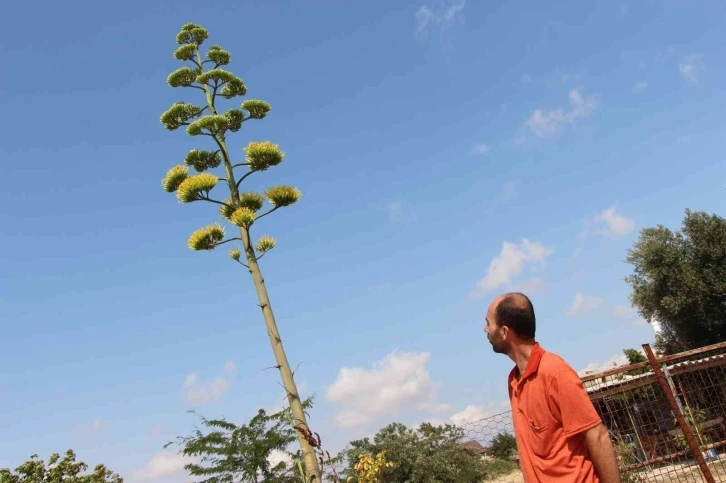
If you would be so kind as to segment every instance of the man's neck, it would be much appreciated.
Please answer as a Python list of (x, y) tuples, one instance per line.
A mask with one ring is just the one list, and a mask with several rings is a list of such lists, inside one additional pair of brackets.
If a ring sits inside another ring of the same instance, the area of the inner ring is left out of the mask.
[(535, 343), (534, 339), (530, 341), (526, 341), (512, 346), (511, 351), (507, 355), (511, 358), (518, 368), (519, 376), (520, 377), (524, 374), (532, 351)]

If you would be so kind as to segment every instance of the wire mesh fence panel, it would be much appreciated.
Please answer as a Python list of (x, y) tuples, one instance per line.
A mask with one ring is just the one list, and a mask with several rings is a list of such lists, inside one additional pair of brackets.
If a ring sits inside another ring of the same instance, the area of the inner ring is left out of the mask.
[(488, 481), (500, 483), (518, 483), (524, 481), (518, 462), (518, 456), (512, 423), (512, 415), (510, 410), (484, 419), (469, 423), (460, 426), (464, 433), (461, 446), (464, 449), (481, 457), (485, 465), (485, 477), (483, 481)]

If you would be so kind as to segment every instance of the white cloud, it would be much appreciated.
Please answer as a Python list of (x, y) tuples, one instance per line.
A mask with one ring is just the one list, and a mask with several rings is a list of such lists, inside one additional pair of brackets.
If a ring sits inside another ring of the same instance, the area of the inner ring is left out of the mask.
[(177, 453), (169, 452), (164, 452), (154, 455), (144, 467), (132, 472), (133, 478), (138, 481), (144, 482), (178, 474), (184, 470), (184, 466), (197, 461), (195, 458), (184, 456)]
[(579, 118), (583, 118), (587, 117), (596, 109), (597, 105), (596, 98), (593, 96), (586, 98), (581, 95), (578, 90), (572, 89), (569, 93), (569, 99), (571, 106), (571, 110), (565, 110), (561, 108), (553, 110), (536, 109), (525, 123), (525, 126), (536, 136), (540, 138), (550, 137), (555, 134), (564, 126), (568, 124), (572, 124)]
[(227, 380), (221, 377), (217, 377), (209, 381), (200, 381), (197, 375), (193, 373), (188, 375), (184, 383), (183, 388), (186, 401), (191, 404), (202, 404), (220, 401), (225, 393), (229, 390), (229, 384)]
[(291, 456), (287, 453), (283, 451), (278, 450), (274, 449), (270, 454), (267, 459), (270, 465), (274, 467), (282, 462), (289, 463), (292, 461)]
[(624, 354), (618, 354), (613, 356), (609, 359), (603, 363), (592, 362), (583, 369), (577, 372), (580, 376), (584, 376), (584, 375), (602, 372), (617, 367), (629, 364), (629, 360), (627, 358)]
[(425, 38), (433, 29), (442, 32), (448, 29), (456, 23), (463, 21), (463, 10), (467, 0), (450, 1), (452, 0), (442, 0), (436, 5), (423, 5), (417, 10), (415, 15), (416, 25), (416, 36), (419, 38)]
[(617, 213), (616, 208), (611, 206), (595, 217), (594, 222), (599, 228), (600, 233), (613, 237), (622, 237), (631, 234), (634, 230), (634, 221), (621, 214)]
[(603, 301), (601, 298), (586, 295), (579, 291), (575, 296), (573, 303), (566, 314), (571, 316), (580, 315), (598, 308), (602, 305)]
[(546, 282), (538, 278), (530, 278), (530, 279), (518, 282), (514, 282), (509, 285), (508, 290), (515, 292), (520, 292), (529, 295), (545, 290), (549, 286)]
[(531, 242), (525, 238), (518, 244), (508, 242), (504, 242), (500, 253), (491, 262), (488, 269), (486, 277), (477, 284), (477, 289), (475, 294), (480, 294), (511, 283), (515, 277), (522, 273), (523, 269), (527, 266), (537, 267), (543, 265), (547, 257), (552, 254), (555, 250), (546, 247), (539, 242)]
[(486, 406), (482, 406), (470, 405), (461, 411), (454, 414), (450, 417), (451, 422), (456, 425), (459, 426), (478, 421), (510, 410), (510, 406), (508, 401), (502, 401), (504, 402), (491, 403)]
[(648, 82), (644, 81), (639, 81), (641, 82), (636, 83), (632, 90), (633, 93), (640, 93), (647, 89), (649, 86)]
[(703, 69), (702, 54), (690, 54), (678, 65), (679, 72), (682, 77), (693, 84), (698, 84), (700, 74)]
[(225, 363), (224, 368), (224, 372), (230, 375), (230, 376), (234, 376), (236, 375), (238, 370), (236, 365), (233, 360), (230, 359)]
[(327, 391), (327, 400), (342, 407), (335, 420), (340, 426), (347, 427), (363, 426), (381, 416), (391, 416), (414, 409), (431, 410), (443, 410), (447, 408), (436, 403), (436, 387), (429, 374), (426, 367), (430, 359), (430, 354), (425, 352), (417, 353), (394, 351), (368, 369), (359, 367), (341, 368), (337, 378)]
[(472, 153), (475, 154), (486, 154), (491, 149), (485, 144), (475, 144), (472, 148)]
[(613, 315), (620, 318), (630, 319), (633, 325), (644, 325), (648, 323), (638, 315), (638, 311), (634, 308), (629, 306), (615, 305), (613, 307)]

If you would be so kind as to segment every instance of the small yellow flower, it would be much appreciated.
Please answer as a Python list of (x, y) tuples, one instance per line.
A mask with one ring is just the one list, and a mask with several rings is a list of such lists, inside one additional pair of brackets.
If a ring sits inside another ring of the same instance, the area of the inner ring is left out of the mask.
[(283, 207), (291, 205), (298, 201), (301, 196), (301, 192), (296, 187), (282, 185), (280, 186), (272, 187), (265, 191), (265, 195), (271, 204), (276, 207)]
[(203, 193), (207, 194), (211, 189), (215, 187), (218, 181), (218, 177), (208, 173), (203, 173), (201, 174), (188, 177), (178, 186), (177, 193), (177, 197), (179, 201), (184, 203), (198, 200)]
[(276, 242), (274, 238), (268, 235), (263, 235), (265, 236), (260, 237), (258, 241), (256, 246), (256, 250), (263, 253), (270, 250), (276, 246)]
[(234, 224), (238, 226), (247, 228), (253, 224), (255, 220), (255, 212), (250, 209), (245, 207), (242, 207), (235, 210), (231, 215), (229, 219)]
[(213, 224), (195, 231), (190, 237), (188, 241), (188, 247), (195, 251), (204, 250), (212, 250), (224, 238), (225, 232), (223, 228), (218, 224)]
[(177, 190), (184, 180), (186, 180), (188, 176), (188, 170), (186, 166), (178, 165), (171, 168), (167, 173), (162, 180), (162, 185), (165, 191), (169, 192), (173, 192)]
[(272, 166), (276, 166), (283, 161), (285, 154), (279, 149), (279, 145), (270, 143), (268, 140), (261, 142), (250, 142), (248, 146), (244, 148), (246, 155), (246, 160), (249, 164), (251, 171), (263, 171)]

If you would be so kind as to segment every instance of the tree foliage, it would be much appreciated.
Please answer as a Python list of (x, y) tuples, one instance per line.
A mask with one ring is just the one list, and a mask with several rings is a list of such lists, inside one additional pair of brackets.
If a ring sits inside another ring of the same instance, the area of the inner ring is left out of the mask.
[(89, 467), (84, 463), (76, 460), (76, 455), (72, 450), (68, 450), (62, 457), (57, 453), (52, 454), (48, 460), (47, 464), (36, 455), (31, 456), (30, 459), (12, 471), (8, 468), (0, 470), (0, 483), (123, 483), (123, 479), (117, 474), (108, 469), (102, 464), (97, 465), (91, 474), (83, 474)]
[(516, 455), (517, 449), (516, 438), (511, 434), (506, 432), (502, 432), (495, 435), (488, 447), (488, 454), (496, 458), (504, 460), (510, 460)]
[[(280, 412), (269, 414), (262, 409), (246, 424), (237, 425), (225, 419), (209, 419), (199, 416), (202, 428), (196, 428), (192, 435), (178, 438), (165, 446), (178, 445), (180, 454), (197, 458), (198, 462), (186, 465), (185, 469), (193, 476), (201, 478), (194, 480), (200, 483), (256, 483), (260, 481), (267, 483), (291, 483), (300, 481), (294, 462), (301, 461), (301, 454), (288, 451), (289, 446), (296, 440), (296, 432), (291, 426), (292, 414), (288, 408)], [(270, 459), (275, 451), (288, 457), (273, 465)], [(312, 407), (312, 399), (308, 399), (302, 403), (305, 408)]]
[(352, 441), (349, 448), (344, 452), (350, 465), (344, 474), (355, 483), (359, 481), (354, 466), (361, 456), (384, 453), (387, 460), (394, 465), (382, 469), (379, 480), (386, 483), (479, 483), (486, 475), (486, 465), (480, 456), (469, 453), (459, 445), (464, 431), (451, 425), (435, 426), (424, 422), (416, 431), (398, 423), (393, 423), (380, 430), (372, 440), (368, 438)]
[(626, 261), (634, 266), (634, 273), (626, 278), (632, 289), (630, 300), (648, 322), (659, 321), (663, 333), (656, 339), (656, 348), (665, 353), (673, 353), (725, 341), (726, 337), (726, 219), (716, 215), (686, 210), (682, 230), (674, 232), (663, 226), (643, 229), (638, 239), (629, 252)]

